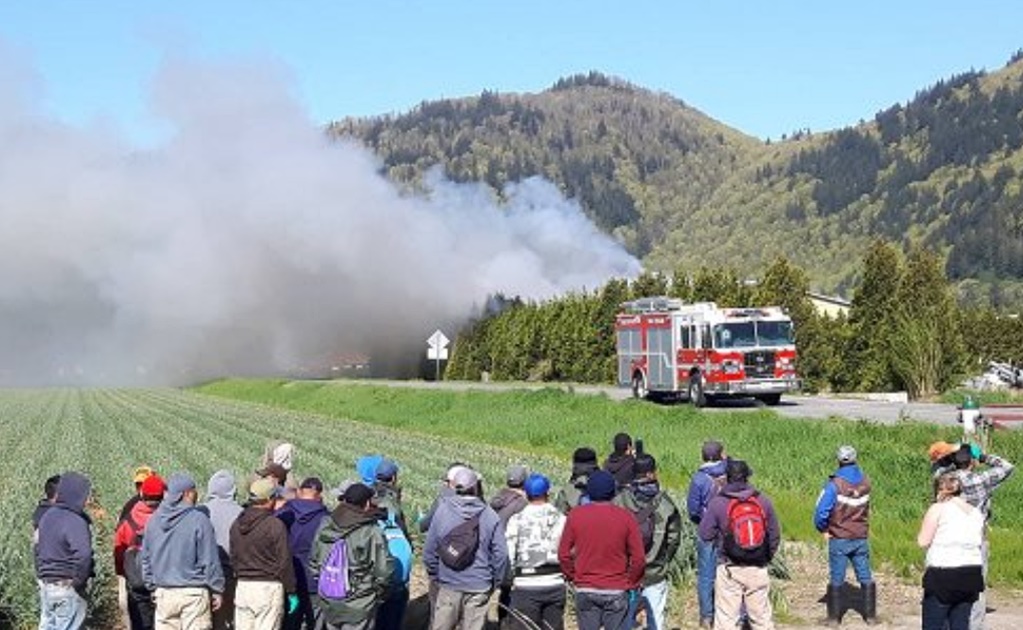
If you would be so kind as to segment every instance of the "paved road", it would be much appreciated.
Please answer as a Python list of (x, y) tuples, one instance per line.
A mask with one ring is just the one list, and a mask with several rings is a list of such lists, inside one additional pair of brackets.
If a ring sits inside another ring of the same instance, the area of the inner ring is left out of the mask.
[[(954, 405), (931, 403), (898, 403), (823, 396), (784, 396), (782, 403), (773, 409), (781, 415), (788, 417), (810, 419), (822, 419), (838, 417), (890, 424), (902, 419), (943, 424), (955, 424), (957, 409)], [(540, 389), (553, 387), (572, 391), (583, 394), (606, 395), (613, 400), (624, 400), (631, 395), (628, 389), (608, 386), (518, 383), (435, 382), (413, 381), (354, 380), (349, 382), (363, 384), (450, 390), (462, 390), (475, 389), (495, 391), (505, 391), (515, 389)], [(723, 409), (733, 410), (742, 409), (755, 410), (763, 406), (751, 400), (725, 401), (710, 410)]]

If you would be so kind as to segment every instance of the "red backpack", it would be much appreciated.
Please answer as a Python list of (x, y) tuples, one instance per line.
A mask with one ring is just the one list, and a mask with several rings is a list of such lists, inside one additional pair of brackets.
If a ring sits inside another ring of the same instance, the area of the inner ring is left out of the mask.
[(754, 494), (745, 499), (731, 498), (727, 509), (728, 523), (724, 538), (723, 550), (727, 558), (735, 565), (764, 566), (770, 562), (770, 548), (767, 532), (767, 518), (762, 505)]

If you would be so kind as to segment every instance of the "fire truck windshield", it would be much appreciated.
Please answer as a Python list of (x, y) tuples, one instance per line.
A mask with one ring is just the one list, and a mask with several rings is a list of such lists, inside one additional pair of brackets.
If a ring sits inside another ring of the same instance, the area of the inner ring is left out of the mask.
[(715, 325), (713, 329), (714, 347), (720, 349), (732, 348), (773, 347), (793, 345), (792, 324), (788, 321), (748, 321), (746, 322), (733, 322)]

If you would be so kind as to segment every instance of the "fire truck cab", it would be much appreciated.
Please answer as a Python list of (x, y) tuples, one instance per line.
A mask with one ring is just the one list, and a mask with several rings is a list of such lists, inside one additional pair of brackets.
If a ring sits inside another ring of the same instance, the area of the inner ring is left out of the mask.
[(619, 386), (631, 386), (634, 397), (645, 398), (653, 394), (685, 396), (694, 406), (703, 406), (718, 398), (753, 397), (768, 405), (778, 405), (783, 393), (797, 390), (802, 386), (796, 371), (796, 351), (791, 320), (780, 307), (720, 308), (713, 302), (689, 303), (666, 297), (649, 297), (624, 303), (615, 324)]

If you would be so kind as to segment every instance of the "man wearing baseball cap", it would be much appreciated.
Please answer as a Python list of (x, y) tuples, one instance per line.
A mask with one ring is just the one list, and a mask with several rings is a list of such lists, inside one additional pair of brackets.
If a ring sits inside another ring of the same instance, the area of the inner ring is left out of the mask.
[[(123, 505), (119, 513), (115, 529), (126, 520), (128, 516), (141, 499), (140, 494), (141, 485), (146, 478), (156, 473), (154, 469), (147, 465), (139, 465), (133, 470), (132, 475), (134, 487), (134, 493)], [(118, 590), (118, 601), (119, 609), (125, 619), (125, 627), (131, 627), (131, 620), (128, 606), (129, 602), (129, 595), (123, 574), (117, 574)]]
[(215, 533), (209, 518), (203, 511), (195, 509), (197, 491), (194, 479), (186, 473), (176, 473), (169, 478), (163, 500), (147, 524), (147, 533), (142, 544), (142, 560), (143, 576), (148, 588), (155, 590), (156, 626), (162, 629), (208, 629), (212, 626), (211, 612), (220, 607), (225, 581), (219, 557)]
[[(490, 500), (490, 506), (497, 514), (502, 525), (506, 530), (510, 518), (524, 509), (528, 503), (523, 487), (529, 473), (529, 468), (519, 463), (508, 468), (506, 475), (506, 486), (500, 489), (496, 495)], [(499, 624), (503, 622), (507, 615), (510, 604), (512, 574), (508, 573), (501, 585), (499, 594), (498, 619)]]
[(288, 541), (296, 572), (297, 593), (299, 600), (299, 609), (297, 613), (286, 617), (284, 627), (288, 630), (306, 627), (311, 628), (315, 625), (314, 612), (310, 595), (314, 589), (309, 570), (309, 559), (316, 532), (324, 519), (330, 513), (322, 501), (323, 485), (318, 477), (309, 477), (302, 480), (299, 486), (296, 498), (289, 501), (275, 513), (277, 518), (284, 522), (288, 531)]
[(830, 577), (826, 597), (828, 625), (839, 625), (843, 613), (841, 593), (845, 580), (847, 564), (851, 563), (863, 593), (863, 617), (869, 623), (876, 622), (876, 587), (870, 567), (870, 551), (868, 541), (871, 482), (859, 467), (855, 447), (844, 445), (838, 448), (836, 455), (838, 467), (825, 484), (817, 503), (814, 518), (815, 528), (827, 538)]
[(287, 600), (289, 614), (296, 613), (299, 604), (294, 567), (288, 541), (288, 532), (284, 522), (273, 515), (274, 500), (279, 496), (279, 487), (270, 479), (258, 479), (251, 484), (246, 507), (233, 524), (230, 531), (230, 557), (237, 581), (235, 596), (235, 626), (240, 630), (248, 629), (279, 628), (283, 620), (285, 596)]
[[(455, 494), (442, 497), (431, 522), (423, 552), (423, 559), (429, 578), (437, 584), (436, 602), (433, 609), (432, 630), (452, 630), (458, 626), (463, 630), (482, 630), (486, 622), (491, 592), (503, 581), (507, 568), (507, 550), (504, 532), (496, 512), (479, 497), (480, 478), (472, 468), (462, 467), (451, 476), (450, 484)], [(476, 522), (477, 542), (470, 566), (462, 568), (451, 566), (446, 549), (451, 546), (447, 536), (457, 528), (473, 520)]]
[(145, 585), (141, 570), (140, 556), (141, 546), (147, 525), (163, 498), (166, 486), (162, 478), (155, 474), (150, 474), (140, 485), (139, 491), (140, 501), (136, 502), (128, 516), (117, 526), (114, 537), (114, 556), (115, 572), (125, 583), (127, 599), (127, 607), (131, 630), (151, 630), (155, 624), (155, 606), (152, 600), (152, 593)]

